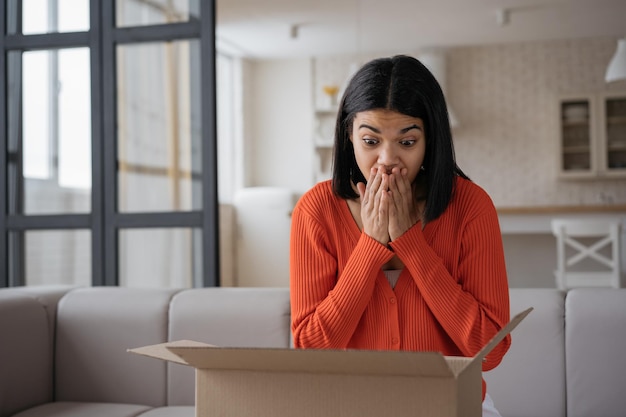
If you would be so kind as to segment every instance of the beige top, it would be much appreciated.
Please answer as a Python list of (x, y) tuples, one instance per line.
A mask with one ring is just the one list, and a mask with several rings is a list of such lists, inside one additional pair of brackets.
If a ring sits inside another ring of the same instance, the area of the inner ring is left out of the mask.
[(390, 284), (392, 288), (394, 288), (402, 271), (401, 269), (396, 269), (392, 270), (385, 270), (383, 271)]

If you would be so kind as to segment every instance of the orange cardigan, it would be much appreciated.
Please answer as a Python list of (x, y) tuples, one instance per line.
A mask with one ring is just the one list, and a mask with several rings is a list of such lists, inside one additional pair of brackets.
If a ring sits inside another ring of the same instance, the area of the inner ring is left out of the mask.
[[(509, 320), (509, 294), (501, 235), (496, 211), (490, 198), (480, 187), (468, 180), (457, 178), (453, 197), (446, 211), (424, 228), (418, 223), (386, 247), (360, 231), (350, 212), (346, 201), (333, 194), (330, 181), (317, 184), (299, 200), (293, 212), (290, 249), (290, 271), (292, 326), (295, 348), (313, 348), (436, 351), (452, 356), (474, 356)], [(405, 266), (394, 288), (390, 286), (381, 268), (396, 253)], [(483, 364), (484, 371), (497, 367), (510, 345), (511, 339), (508, 335), (487, 357)]]

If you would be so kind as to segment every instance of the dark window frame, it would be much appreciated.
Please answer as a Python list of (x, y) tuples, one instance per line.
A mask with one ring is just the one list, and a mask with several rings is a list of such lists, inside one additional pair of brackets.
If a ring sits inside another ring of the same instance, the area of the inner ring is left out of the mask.
[[(90, 32), (38, 34), (34, 35), (7, 34), (8, 0), (0, 10), (0, 124), (4, 129), (0, 134), (0, 148), (5, 156), (0, 159), (0, 194), (4, 195), (0, 218), (0, 287), (25, 285), (23, 234), (31, 230), (66, 230), (89, 229), (92, 236), (92, 286), (119, 286), (118, 258), (119, 254), (118, 233), (121, 229), (138, 228), (168, 228), (183, 227), (196, 228), (202, 230), (202, 280), (196, 286), (219, 286), (219, 231), (217, 181), (215, 46), (215, 0), (208, 0), (200, 2), (200, 19), (192, 18), (188, 22), (134, 27), (115, 27), (115, 1), (90, 0)], [(199, 40), (202, 77), (201, 89), (202, 149), (202, 210), (186, 212), (133, 213), (117, 212), (117, 166), (115, 50), (117, 45), (147, 42), (183, 40)], [(21, 143), (17, 143), (17, 152), (9, 152), (8, 108), (20, 103), (8, 103), (7, 58), (9, 52), (60, 48), (85, 47), (90, 48), (92, 125), (92, 181), (91, 212), (86, 214), (34, 215), (15, 214), (19, 199), (13, 185), (9, 183), (9, 162), (21, 160)], [(17, 0), (15, 13), (21, 16), (21, 1)], [(17, 19), (17, 32), (21, 32), (21, 19)]]

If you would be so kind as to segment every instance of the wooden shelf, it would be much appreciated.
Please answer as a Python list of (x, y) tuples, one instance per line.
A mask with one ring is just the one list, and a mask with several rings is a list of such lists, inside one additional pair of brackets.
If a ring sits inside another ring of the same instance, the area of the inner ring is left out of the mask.
[(567, 146), (563, 147), (563, 152), (566, 153), (578, 153), (576, 154), (585, 153), (590, 153), (590, 147), (588, 146)]
[(613, 125), (625, 125), (626, 123), (626, 115), (622, 116), (621, 115), (619, 116), (608, 116), (606, 119), (607, 123)]
[(565, 119), (563, 119), (562, 124), (563, 127), (588, 127), (590, 124), (589, 120), (579, 120), (573, 121)]

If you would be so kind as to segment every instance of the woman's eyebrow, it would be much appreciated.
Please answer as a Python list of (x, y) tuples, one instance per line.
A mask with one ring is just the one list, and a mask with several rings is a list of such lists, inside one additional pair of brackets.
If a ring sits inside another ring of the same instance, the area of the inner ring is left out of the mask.
[(423, 130), (422, 129), (422, 128), (416, 124), (415, 124), (401, 130), (400, 133), (404, 134), (413, 129)]
[(366, 124), (361, 124), (358, 129), (366, 128), (376, 133), (380, 134), (381, 132), (380, 130), (376, 128)]
[[(400, 130), (400, 133), (403, 134), (413, 129), (422, 130), (422, 128), (416, 124), (407, 127)], [(380, 133), (382, 132), (378, 129), (372, 126), (365, 124), (361, 124), (358, 129), (366, 128), (376, 133)]]

